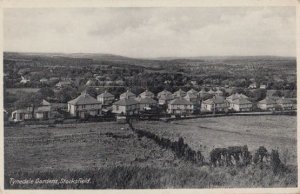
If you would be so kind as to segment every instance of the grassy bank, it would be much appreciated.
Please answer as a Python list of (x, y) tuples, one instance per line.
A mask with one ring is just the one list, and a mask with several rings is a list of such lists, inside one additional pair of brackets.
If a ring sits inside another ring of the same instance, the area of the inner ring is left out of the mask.
[[(170, 168), (152, 168), (154, 167), (122, 166), (85, 170), (66, 170), (43, 172), (17, 172), (5, 176), (5, 188), (8, 189), (90, 189), (136, 189), (159, 188), (216, 188), (220, 187), (225, 188), (236, 187), (240, 188), (251, 187), (297, 187), (297, 170), (294, 166), (290, 166), (286, 172), (276, 175), (274, 175), (271, 169), (267, 166), (250, 166), (238, 168), (236, 167), (212, 168), (207, 166), (197, 167), (187, 165), (186, 167)], [(10, 178), (21, 179), (58, 179), (63, 178), (65, 179), (92, 178), (88, 184), (53, 184), (13, 185), (9, 183)]]

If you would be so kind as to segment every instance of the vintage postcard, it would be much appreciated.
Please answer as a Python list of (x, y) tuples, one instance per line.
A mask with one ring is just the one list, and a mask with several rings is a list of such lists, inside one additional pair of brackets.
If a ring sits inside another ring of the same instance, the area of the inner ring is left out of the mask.
[(101, 1), (79, 2), (21, 1), (2, 1), (2, 33), (2, 103), (2, 161), (1, 192), (13, 193), (26, 191), (47, 190), (54, 192), (58, 190), (82, 190), (137, 192), (138, 188), (146, 192), (191, 192), (220, 193), (224, 192), (245, 193), (298, 193), (297, 80), (297, 12), (300, 3), (296, 1), (201, 1), (174, 2), (168, 1)]

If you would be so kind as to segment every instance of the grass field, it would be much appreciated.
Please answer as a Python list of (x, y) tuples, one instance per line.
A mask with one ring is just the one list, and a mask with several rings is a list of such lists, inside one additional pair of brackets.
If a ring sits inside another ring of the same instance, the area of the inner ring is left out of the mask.
[(296, 148), (297, 146), (297, 127), (296, 122), (297, 118), (294, 116), (232, 116), (228, 117), (204, 118), (175, 121), (169, 123), (146, 121), (134, 123), (134, 127), (149, 130), (155, 133), (169, 138), (175, 140), (182, 136), (186, 142), (195, 150), (199, 150), (203, 152), (206, 158), (211, 150), (218, 147), (239, 146), (247, 145), (250, 151), (254, 151), (260, 146), (265, 146), (270, 151), (273, 149), (278, 149), (281, 155), (281, 158), (284, 158), (288, 164), (296, 164), (297, 160)]
[[(199, 188), (216, 187), (292, 187), (297, 185), (297, 167), (292, 165), (288, 172), (274, 176), (268, 166), (263, 168), (252, 166), (237, 168), (233, 167), (215, 168), (207, 166), (199, 167), (175, 157), (174, 153), (167, 149), (163, 149), (147, 138), (139, 138), (129, 129), (127, 124), (119, 124), (112, 122), (95, 123), (60, 124), (53, 127), (44, 126), (6, 127), (4, 132), (5, 154), (5, 182), (6, 188), (19, 188), (18, 186), (10, 186), (7, 182), (9, 178), (71, 177), (92, 177), (94, 181), (92, 185), (59, 185), (54, 187), (50, 185), (21, 186), (20, 188), (188, 188), (193, 187)], [(264, 144), (268, 149), (278, 147), (280, 151), (287, 150), (286, 154), (288, 164), (295, 164), (296, 158), (296, 117), (286, 116), (273, 116), (251, 117), (238, 117), (206, 118), (176, 121), (169, 123), (144, 121), (132, 124), (137, 127), (150, 130), (157, 134), (176, 140), (181, 136), (193, 149), (202, 151), (207, 159), (208, 153), (213, 147), (221, 147), (247, 144), (251, 151)]]
[(45, 126), (38, 126), (6, 128), (5, 133), (5, 169), (9, 172), (21, 170), (29, 171), (33, 170), (44, 171), (55, 169), (57, 170), (61, 169), (80, 170), (103, 167), (122, 165), (155, 165), (164, 166), (165, 163), (174, 159), (173, 153), (167, 150), (163, 150), (150, 140), (144, 139), (138, 139), (132, 131), (127, 129), (127, 125), (122, 125), (114, 123), (85, 123), (80, 124), (70, 124), (58, 125), (52, 129)]

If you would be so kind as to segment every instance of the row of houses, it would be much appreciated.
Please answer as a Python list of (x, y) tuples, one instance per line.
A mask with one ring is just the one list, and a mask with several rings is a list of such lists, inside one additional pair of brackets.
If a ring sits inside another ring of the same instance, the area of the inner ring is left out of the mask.
[[(72, 117), (85, 117), (89, 115), (93, 116), (102, 115), (106, 112), (110, 111), (113, 113), (123, 115), (135, 115), (140, 113), (141, 111), (150, 110), (156, 107), (166, 107), (165, 111), (169, 114), (178, 115), (188, 115), (197, 111), (206, 112), (225, 112), (231, 110), (239, 112), (252, 111), (254, 106), (255, 105), (262, 110), (273, 111), (276, 107), (280, 107), (283, 110), (290, 110), (295, 109), (295, 103), (289, 99), (283, 98), (274, 99), (270, 98), (266, 98), (263, 100), (256, 103), (251, 102), (246, 95), (237, 93), (225, 98), (220, 90), (214, 91), (210, 90), (207, 92), (203, 90), (199, 92), (192, 89), (187, 92), (180, 89), (173, 93), (166, 90), (159, 92), (156, 96), (151, 91), (147, 90), (137, 96), (129, 90), (120, 95), (118, 100), (114, 95), (106, 91), (99, 95), (95, 98), (84, 92), (76, 98), (67, 103), (67, 110)], [(18, 121), (26, 119), (30, 119), (33, 117), (40, 119), (46, 119), (51, 118), (51, 104), (43, 99), (41, 106), (35, 109), (35, 113), (33, 115), (31, 108), (14, 111), (12, 115), (13, 120)], [(213, 97), (206, 100), (202, 100), (202, 97), (207, 94)]]

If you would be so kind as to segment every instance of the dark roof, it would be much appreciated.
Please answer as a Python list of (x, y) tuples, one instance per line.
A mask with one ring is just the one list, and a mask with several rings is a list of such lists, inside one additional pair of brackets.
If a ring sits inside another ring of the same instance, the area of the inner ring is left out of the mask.
[(97, 96), (98, 97), (113, 97), (115, 96), (110, 93), (106, 91), (105, 92)]
[(125, 106), (134, 105), (140, 103), (134, 99), (130, 98), (125, 98), (123, 99), (122, 99), (114, 103), (114, 105)]
[(192, 103), (183, 98), (180, 98), (172, 100), (169, 104), (174, 105), (192, 105)]
[(41, 103), (42, 106), (50, 106), (51, 104), (47, 101), (43, 99)]
[(245, 104), (252, 104), (252, 102), (251, 102), (245, 98), (239, 98), (241, 99), (236, 99), (232, 102), (235, 104), (240, 104), (238, 105)]
[(217, 96), (214, 97), (204, 101), (203, 103), (208, 104), (221, 104), (226, 103), (226, 101), (223, 97)]
[(151, 91), (147, 90), (144, 91), (144, 92), (139, 95), (140, 96), (147, 96), (145, 97), (150, 96), (154, 96), (154, 95)]
[(84, 93), (82, 94), (76, 98), (68, 102), (68, 104), (78, 105), (93, 104), (100, 104), (102, 103), (98, 101), (94, 98), (88, 94), (86, 93)]
[(155, 104), (158, 102), (151, 98), (141, 98), (140, 100), (139, 98), (139, 103), (142, 104)]
[(233, 94), (227, 97), (226, 99), (229, 100), (233, 100), (231, 101), (238, 99), (243, 98), (247, 99), (245, 98), (249, 98), (245, 95), (243, 94), (234, 93), (236, 94)]
[(164, 90), (158, 93), (157, 96), (159, 98), (163, 96), (171, 95), (173, 94), (165, 89)]
[(188, 94), (184, 97), (187, 98), (197, 98), (197, 95), (196, 95), (192, 93), (186, 93)]
[(169, 100), (173, 99), (173, 98), (172, 94), (168, 94), (164, 95), (160, 95), (159, 99), (162, 100)]
[(180, 89), (178, 91), (174, 92), (174, 94), (173, 95), (177, 97), (182, 97), (186, 95), (186, 92)]
[(187, 92), (188, 94), (191, 93), (195, 95), (197, 94), (197, 91), (192, 88), (193, 89), (191, 89)]
[(128, 89), (126, 92), (120, 95), (120, 98), (135, 97), (136, 97), (136, 95), (130, 91)]
[(266, 98), (258, 102), (260, 104), (275, 104), (276, 103), (273, 99), (269, 98)]

